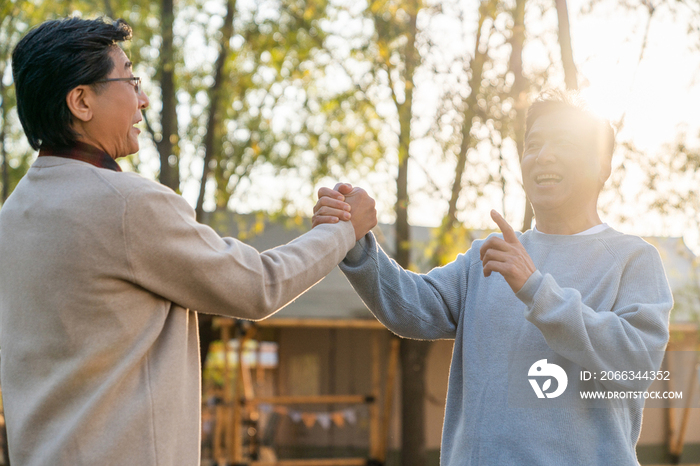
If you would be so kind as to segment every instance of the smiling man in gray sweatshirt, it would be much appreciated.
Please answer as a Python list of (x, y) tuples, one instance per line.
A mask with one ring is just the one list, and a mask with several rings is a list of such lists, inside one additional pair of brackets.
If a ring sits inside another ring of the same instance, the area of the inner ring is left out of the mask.
[[(595, 117), (569, 95), (552, 93), (541, 97), (529, 108), (525, 147), (521, 165), (524, 188), (535, 211), (536, 227), (520, 235), (496, 211), (490, 214), (503, 233), (474, 242), (471, 248), (451, 263), (422, 275), (403, 270), (381, 250), (371, 232), (356, 243), (340, 267), (372, 313), (388, 328), (406, 339), (454, 339), (441, 448), (442, 466), (509, 465), (637, 465), (635, 447), (640, 432), (644, 398), (605, 400), (593, 405), (572, 399), (585, 388), (629, 393), (642, 393), (652, 381), (642, 375), (658, 370), (669, 335), (668, 324), (672, 298), (658, 252), (640, 238), (620, 233), (601, 222), (597, 209), (598, 196), (611, 171), (614, 133), (609, 123)], [(568, 385), (558, 378), (556, 391), (549, 381), (530, 382), (541, 390), (530, 390), (527, 378), (542, 368), (535, 355), (541, 354), (569, 370)], [(338, 193), (322, 187), (315, 210), (316, 225), (339, 215), (343, 206)], [(578, 374), (584, 370), (594, 374), (621, 372), (642, 374), (637, 380), (581, 381)], [(558, 404), (551, 398), (568, 391), (570, 403)], [(341, 194), (350, 190), (349, 185), (339, 185)], [(526, 365), (522, 365), (523, 356), (534, 355)], [(533, 401), (529, 404), (521, 401), (529, 395)]]

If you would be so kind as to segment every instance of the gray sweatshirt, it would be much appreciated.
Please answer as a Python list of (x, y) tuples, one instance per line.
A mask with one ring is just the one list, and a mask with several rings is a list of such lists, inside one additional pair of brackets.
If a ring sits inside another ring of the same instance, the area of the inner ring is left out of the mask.
[[(595, 405), (574, 401), (581, 389), (645, 390), (651, 382), (643, 379), (620, 382), (579, 381), (580, 369), (599, 374), (605, 371), (657, 371), (668, 339), (668, 324), (672, 297), (658, 252), (642, 239), (609, 229), (587, 236), (548, 235), (533, 230), (518, 236), (538, 269), (516, 295), (499, 273), (485, 279), (478, 250), (484, 241), (475, 241), (470, 249), (451, 263), (422, 275), (403, 270), (381, 250), (371, 233), (360, 240), (341, 264), (341, 268), (366, 305), (386, 327), (402, 337), (418, 339), (454, 339), (442, 438), (441, 459), (442, 466), (491, 465), (638, 465), (635, 450), (641, 427), (644, 398), (599, 402)], [(540, 400), (527, 384), (528, 370), (542, 356), (567, 368), (569, 398)]]

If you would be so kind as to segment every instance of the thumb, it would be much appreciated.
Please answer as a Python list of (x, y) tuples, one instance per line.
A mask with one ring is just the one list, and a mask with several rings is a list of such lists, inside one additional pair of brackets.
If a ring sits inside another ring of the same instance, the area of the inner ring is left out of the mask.
[(513, 229), (501, 215), (497, 211), (493, 210), (491, 212), (491, 217), (496, 223), (503, 234), (503, 238), (506, 242), (510, 243), (519, 242), (518, 238)]
[(349, 194), (352, 190), (353, 189), (351, 184), (347, 183), (337, 183), (333, 189), (337, 191), (344, 195), (345, 195)]

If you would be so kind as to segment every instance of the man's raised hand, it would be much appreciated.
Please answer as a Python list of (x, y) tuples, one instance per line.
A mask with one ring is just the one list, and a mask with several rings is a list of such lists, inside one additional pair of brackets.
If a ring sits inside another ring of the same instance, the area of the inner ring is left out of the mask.
[(503, 239), (496, 237), (492, 237), (485, 242), (480, 249), (480, 255), (483, 265), (483, 272), (485, 277), (489, 277), (492, 272), (498, 272), (503, 276), (513, 291), (517, 293), (536, 269), (529, 255), (517, 237), (513, 229), (497, 211), (491, 210), (491, 216), (503, 234)]
[(336, 223), (340, 220), (349, 220), (353, 225), (357, 241), (377, 224), (377, 218), (374, 200), (362, 188), (354, 188), (348, 183), (339, 183), (332, 189), (324, 187), (319, 189), (318, 194), (319, 199), (313, 210), (314, 214), (312, 218), (312, 228), (323, 223)]
[(337, 183), (333, 189), (325, 187), (319, 188), (318, 195), (319, 200), (313, 209), (314, 214), (312, 218), (312, 228), (320, 224), (327, 223), (336, 223), (340, 220), (350, 220), (351, 216), (351, 205), (345, 202), (345, 195), (351, 193), (353, 188), (349, 183)]

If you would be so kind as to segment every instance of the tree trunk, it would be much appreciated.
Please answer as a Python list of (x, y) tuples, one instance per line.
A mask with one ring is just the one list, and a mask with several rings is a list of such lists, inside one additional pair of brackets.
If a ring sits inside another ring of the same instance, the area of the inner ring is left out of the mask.
[[(512, 13), (513, 19), (513, 32), (511, 40), (511, 46), (510, 69), (514, 76), (514, 80), (512, 90), (512, 94), (516, 116), (514, 122), (514, 138), (518, 153), (519, 161), (523, 157), (526, 120), (526, 115), (528, 104), (528, 83), (523, 73), (522, 58), (522, 52), (524, 47), (525, 37), (525, 32), (524, 17), (526, 0), (517, 0)], [(529, 199), (526, 195), (525, 202), (524, 216), (521, 231), (530, 229), (534, 215)]]
[[(209, 165), (214, 156), (216, 136), (218, 132), (218, 125), (220, 108), (220, 95), (224, 79), (224, 66), (230, 50), (229, 43), (233, 35), (233, 22), (236, 4), (236, 0), (227, 0), (227, 11), (224, 23), (222, 27), (222, 34), (220, 44), (220, 50), (215, 67), (215, 79), (209, 94), (210, 101), (209, 106), (207, 130), (204, 140), (204, 154), (203, 167), (198, 198), (195, 211), (197, 221), (202, 222), (203, 218), (203, 206), (207, 181), (211, 170)], [(202, 368), (206, 360), (210, 344), (217, 337), (212, 325), (212, 319), (211, 315), (199, 314), (200, 353)]]
[(161, 29), (162, 45), (160, 53), (160, 67), (159, 71), (161, 88), (162, 106), (160, 115), (161, 127), (161, 134), (160, 141), (155, 142), (160, 158), (160, 170), (159, 179), (161, 183), (176, 191), (179, 191), (179, 164), (177, 163), (179, 156), (177, 115), (176, 110), (176, 92), (174, 82), (174, 61), (173, 38), (174, 6), (172, 0), (162, 0), (162, 10)]
[(216, 62), (214, 82), (209, 93), (209, 106), (207, 130), (204, 140), (204, 154), (203, 167), (200, 185), (199, 195), (196, 207), (196, 216), (198, 221), (202, 221), (203, 211), (203, 206), (207, 181), (211, 171), (210, 164), (213, 159), (215, 150), (215, 140), (218, 130), (220, 108), (220, 97), (222, 85), (225, 78), (224, 73), (224, 66), (229, 53), (230, 48), (229, 44), (233, 34), (233, 21), (235, 10), (236, 0), (227, 0), (227, 11), (224, 23), (221, 32), (220, 51)]
[(9, 166), (7, 156), (6, 142), (7, 114), (6, 92), (2, 77), (4, 74), (4, 69), (0, 71), (0, 98), (1, 102), (0, 113), (0, 117), (2, 120), (2, 125), (0, 128), (0, 143), (2, 162), (2, 203), (4, 204), (9, 195)]
[[(408, 161), (409, 157), (408, 150), (409, 140), (405, 145), (400, 141), (404, 138), (400, 135), (399, 162), (397, 180), (397, 199), (395, 207), (396, 215), (395, 259), (399, 265), (405, 268), (410, 267), (410, 243), (411, 239), (407, 211), (409, 200), (407, 184), (408, 178)], [(404, 132), (403, 127), (401, 132)]]
[(105, 14), (108, 17), (112, 19), (114, 19), (114, 14), (113, 9), (112, 9), (110, 0), (104, 0)]
[(411, 339), (402, 339), (400, 346), (402, 408), (401, 406), (402, 423), (402, 439), (401, 462), (402, 466), (426, 466), (427, 460), (425, 441), (425, 422), (426, 378), (426, 364), (431, 342)]
[(479, 17), (473, 58), (470, 63), (472, 74), (469, 81), (470, 95), (465, 99), (462, 132), (462, 139), (456, 167), (455, 177), (452, 186), (451, 196), (448, 206), (448, 211), (442, 222), (438, 236), (438, 244), (433, 259), (433, 266), (443, 265), (448, 259), (444, 257), (446, 252), (446, 239), (453, 229), (456, 222), (457, 203), (462, 190), (462, 185), (467, 159), (467, 154), (472, 142), (471, 132), (473, 121), (477, 114), (477, 100), (480, 93), (484, 65), (488, 57), (487, 51), (480, 51), (483, 25), (487, 18), (493, 18), (496, 11), (497, 0), (489, 0), (482, 3), (479, 9)]
[(570, 32), (567, 4), (566, 0), (555, 0), (558, 19), (558, 39), (561, 50), (561, 55), (565, 76), (566, 89), (571, 90), (578, 90), (577, 75), (577, 69), (573, 59), (573, 55)]
[[(414, 0), (404, 6), (410, 18), (408, 23), (407, 40), (405, 47), (405, 65), (403, 78), (405, 98), (404, 102), (397, 106), (400, 123), (399, 146), (399, 163), (397, 181), (396, 222), (396, 262), (404, 268), (409, 268), (411, 261), (411, 237), (407, 211), (409, 203), (408, 186), (408, 163), (410, 154), (412, 107), (414, 83), (413, 78), (419, 59), (416, 48), (417, 16), (421, 6), (419, 1)], [(406, 466), (425, 466), (426, 462), (424, 405), (425, 401), (425, 363), (431, 342), (403, 339), (400, 347), (402, 403), (402, 456), (401, 465)]]

